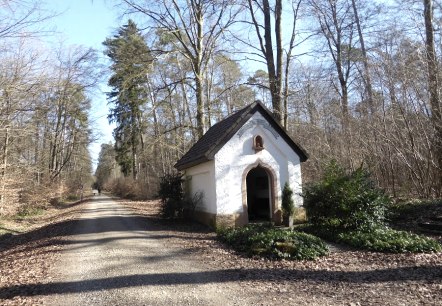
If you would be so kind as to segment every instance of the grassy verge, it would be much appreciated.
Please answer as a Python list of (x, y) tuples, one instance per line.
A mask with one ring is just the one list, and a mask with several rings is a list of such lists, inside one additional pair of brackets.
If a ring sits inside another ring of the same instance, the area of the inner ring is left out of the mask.
[(7, 234), (11, 232), (6, 226), (7, 225), (3, 224), (4, 223), (0, 221), (0, 236), (5, 235), (3, 234)]
[(0, 218), (0, 238), (4, 235), (14, 234), (18, 234), (23, 232), (25, 229), (25, 227), (21, 224), (15, 221), (12, 221), (8, 219), (2, 218)]
[(256, 255), (269, 258), (278, 259), (284, 258), (298, 260), (312, 260), (328, 254), (328, 248), (320, 238), (301, 232), (293, 231), (286, 229), (275, 228), (269, 225), (246, 225), (248, 226), (237, 228), (224, 228), (217, 231), (218, 237), (221, 241), (238, 251), (248, 254), (250, 256)]
[(20, 209), (15, 217), (17, 219), (21, 220), (43, 215), (46, 211), (47, 210), (43, 207), (23, 206), (25, 207), (20, 208)]
[(48, 216), (59, 210), (68, 208), (79, 202), (79, 197), (75, 195), (68, 195), (65, 199), (54, 198), (48, 203), (34, 205), (24, 205), (20, 206), (15, 214), (0, 216), (0, 236), (7, 234), (17, 234), (25, 232), (37, 226)]

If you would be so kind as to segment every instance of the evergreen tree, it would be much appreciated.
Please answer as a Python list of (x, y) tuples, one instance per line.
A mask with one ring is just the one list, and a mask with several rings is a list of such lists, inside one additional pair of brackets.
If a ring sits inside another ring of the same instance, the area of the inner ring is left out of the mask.
[(116, 35), (112, 38), (107, 38), (103, 44), (106, 48), (105, 53), (113, 62), (111, 68), (114, 74), (109, 78), (108, 85), (113, 89), (108, 94), (108, 101), (112, 105), (109, 113), (108, 118), (111, 123), (116, 122), (116, 127), (113, 132), (115, 140), (116, 159), (120, 166), (122, 171), (125, 176), (132, 174), (133, 178), (137, 179), (137, 155), (140, 146), (143, 147), (142, 133), (143, 127), (141, 112), (142, 113), (142, 105), (146, 103), (147, 85), (146, 87), (149, 69), (153, 60), (149, 49), (145, 41), (135, 23), (130, 19), (127, 24), (121, 27)]

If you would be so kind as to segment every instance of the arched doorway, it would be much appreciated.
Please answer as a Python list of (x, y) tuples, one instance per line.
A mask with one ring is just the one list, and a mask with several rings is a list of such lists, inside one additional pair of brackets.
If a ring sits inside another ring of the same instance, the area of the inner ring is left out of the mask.
[(247, 203), (248, 221), (270, 221), (272, 217), (271, 214), (271, 180), (266, 170), (262, 166), (258, 166), (249, 171), (246, 177), (247, 199)]

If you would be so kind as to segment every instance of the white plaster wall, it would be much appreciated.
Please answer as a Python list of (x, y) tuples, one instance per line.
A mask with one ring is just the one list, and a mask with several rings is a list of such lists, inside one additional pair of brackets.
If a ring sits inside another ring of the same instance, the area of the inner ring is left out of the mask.
[(209, 161), (190, 168), (185, 170), (185, 175), (188, 180), (190, 194), (193, 195), (198, 192), (203, 192), (203, 197), (201, 206), (196, 207), (196, 210), (207, 212), (215, 214), (217, 212), (216, 205), (216, 195), (214, 165), (214, 161)]
[[(242, 186), (242, 180), (245, 169), (249, 166), (259, 161), (261, 163), (271, 167), (276, 174), (277, 200), (276, 207), (281, 208), (280, 202), (282, 189), (287, 180), (295, 194), (301, 191), (301, 171), (299, 157), (280, 136), (277, 138), (267, 129), (260, 125), (256, 125), (252, 127), (244, 130), (243, 134), (239, 137), (239, 132), (232, 137), (215, 156), (215, 162), (214, 167), (215, 171), (217, 214), (227, 214), (240, 213), (243, 211)], [(253, 140), (254, 136), (260, 134), (263, 138), (265, 150), (255, 153), (253, 146)], [(249, 120), (245, 125), (252, 120), (257, 119), (265, 120), (263, 116), (257, 112)], [(295, 195), (294, 199), (296, 207), (302, 205), (302, 197)]]

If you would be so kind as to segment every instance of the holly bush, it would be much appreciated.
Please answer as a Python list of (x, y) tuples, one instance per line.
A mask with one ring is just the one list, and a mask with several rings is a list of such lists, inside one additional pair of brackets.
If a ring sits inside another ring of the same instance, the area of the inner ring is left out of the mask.
[(331, 162), (327, 167), (321, 180), (305, 187), (303, 192), (304, 204), (309, 222), (315, 225), (323, 225), (329, 227), (335, 227), (339, 229), (358, 229), (366, 231), (384, 224), (386, 208), (390, 203), (389, 198), (378, 188), (370, 178), (369, 173), (362, 167), (352, 172), (348, 173), (335, 162)]

